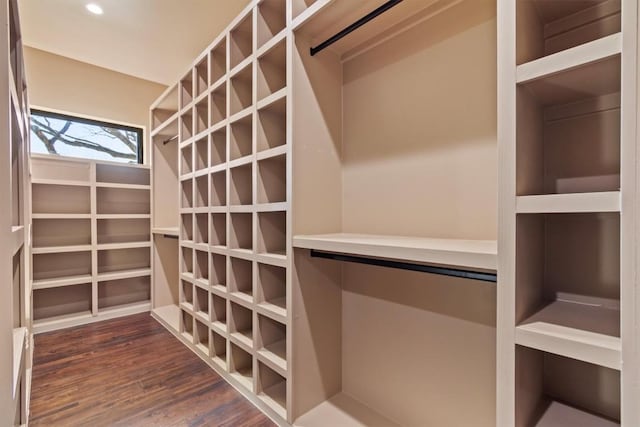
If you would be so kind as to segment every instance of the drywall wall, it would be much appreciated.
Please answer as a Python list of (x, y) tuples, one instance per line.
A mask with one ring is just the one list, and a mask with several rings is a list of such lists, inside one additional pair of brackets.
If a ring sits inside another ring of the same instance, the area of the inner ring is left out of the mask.
[[(167, 88), (163, 85), (88, 64), (33, 48), (25, 47), (25, 63), (30, 105), (39, 107), (112, 121), (148, 127), (149, 108), (153, 101)], [(150, 155), (145, 146), (145, 163), (149, 162)]]
[(343, 203), (343, 231), (352, 232), (454, 238), (495, 239), (497, 234), (497, 157), (495, 1), (482, 0), (462, 3), (344, 64)]
[[(343, 231), (454, 238), (495, 239), (497, 232), (496, 40), (495, 1), (464, 2), (344, 64), (343, 203)], [(344, 264), (342, 276), (342, 390), (402, 425), (495, 426), (495, 330), (496, 284), (367, 266)]]

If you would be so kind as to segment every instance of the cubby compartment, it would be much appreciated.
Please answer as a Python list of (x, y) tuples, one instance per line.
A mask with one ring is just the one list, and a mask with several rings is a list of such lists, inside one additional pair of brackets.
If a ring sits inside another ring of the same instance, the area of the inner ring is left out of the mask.
[(517, 171), (517, 195), (523, 195), (616, 191), (620, 190), (620, 56), (615, 57), (520, 85), (517, 90)]
[(193, 220), (193, 214), (181, 214), (181, 239), (185, 241), (194, 241)]
[(231, 205), (252, 205), (252, 164), (246, 164), (241, 166), (235, 167), (230, 170), (230, 193), (231, 191), (229, 203)]
[(261, 100), (285, 87), (286, 85), (286, 45), (284, 41), (278, 44), (263, 55), (258, 58), (257, 73), (257, 86), (258, 100)]
[(79, 184), (82, 183), (89, 185), (91, 178), (91, 168), (89, 162), (80, 162), (56, 157), (54, 158), (43, 158), (31, 157), (31, 179), (37, 180), (72, 181)]
[(210, 320), (214, 327), (218, 328), (221, 331), (227, 331), (227, 300), (217, 295), (212, 293), (210, 296)]
[(230, 68), (232, 69), (253, 54), (253, 32), (252, 13), (250, 12), (236, 27), (231, 30), (230, 35)]
[(186, 175), (191, 173), (194, 171), (193, 164), (193, 149), (191, 143), (181, 148), (181, 168), (180, 175)]
[(149, 303), (151, 298), (150, 294), (151, 290), (151, 279), (149, 275), (148, 276), (140, 277), (98, 282), (98, 311), (103, 312), (111, 309), (124, 308)]
[(196, 199), (195, 207), (209, 207), (209, 194), (208, 175), (203, 175), (195, 178), (195, 195)]
[(181, 280), (181, 290), (180, 303), (188, 309), (193, 311), (194, 307), (194, 285), (190, 282), (185, 280)]
[(237, 341), (249, 348), (253, 348), (253, 314), (251, 310), (241, 305), (234, 302), (230, 302), (230, 309), (229, 330), (231, 337), (235, 338)]
[(98, 187), (96, 190), (96, 196), (97, 214), (146, 215), (150, 215), (150, 191), (142, 189), (118, 188)]
[(217, 291), (226, 292), (226, 286), (227, 280), (226, 276), (227, 268), (227, 263), (226, 256), (213, 253), (210, 254), (211, 258), (210, 283), (213, 288), (219, 290)]
[(229, 286), (229, 291), (232, 295), (249, 303), (253, 303), (253, 265), (252, 261), (231, 257), (230, 260), (231, 270)]
[(233, 160), (247, 156), (252, 155), (252, 130), (253, 116), (249, 115), (232, 123), (230, 127), (231, 136), (230, 141), (230, 160)]
[(204, 283), (208, 286), (209, 282), (209, 256), (208, 252), (196, 250), (195, 253), (195, 277), (199, 282)]
[(38, 280), (57, 279), (75, 276), (89, 276), (92, 274), (91, 251), (80, 251), (82, 252), (33, 254), (32, 260), (33, 264), (33, 280), (38, 281)]
[(227, 149), (226, 136), (226, 128), (223, 128), (216, 131), (211, 134), (210, 162), (211, 167), (217, 166), (226, 163), (227, 159), (226, 153)]
[(227, 57), (226, 44), (226, 38), (224, 38), (211, 50), (210, 57), (210, 62), (211, 66), (210, 71), (210, 84), (213, 85), (225, 75), (227, 70), (226, 55)]
[(209, 126), (209, 114), (208, 99), (206, 98), (196, 104), (194, 109), (195, 113), (195, 123), (194, 134), (197, 135), (207, 130)]
[(287, 329), (285, 325), (262, 315), (258, 315), (258, 325), (257, 332), (258, 332), (256, 344), (259, 355), (270, 363), (278, 368), (282, 373), (286, 373), (287, 367), (286, 347)]
[(123, 166), (117, 165), (96, 163), (96, 182), (101, 183), (130, 184), (131, 185), (150, 185), (150, 170), (146, 168), (142, 167)]
[(204, 289), (200, 287), (196, 286), (195, 291), (194, 312), (199, 315), (204, 319), (209, 319), (209, 293)]
[(194, 342), (197, 349), (203, 353), (208, 356), (209, 354), (209, 330), (207, 325), (203, 323), (196, 319), (195, 322), (195, 331)]
[(180, 182), (181, 192), (181, 208), (186, 208), (186, 209), (194, 207), (193, 198), (193, 179), (189, 178)]
[(586, 426), (611, 427), (620, 425), (620, 372), (610, 369), (528, 348), (517, 346), (516, 353), (516, 426), (521, 427), (533, 426), (540, 427), (579, 427)]
[(72, 186), (41, 184), (32, 184), (32, 214), (89, 214), (91, 211), (90, 194), (90, 188), (83, 186)]
[(211, 331), (210, 340), (210, 355), (214, 362), (226, 370), (227, 368), (227, 349), (226, 351), (227, 343), (225, 337), (221, 335), (214, 331)]
[[(529, 334), (545, 335), (548, 329), (558, 330), (554, 333), (572, 341), (572, 330), (579, 330), (583, 336), (588, 332), (594, 341), (602, 340), (599, 336), (620, 337), (620, 217), (618, 213), (581, 213), (577, 214), (530, 214), (518, 216), (516, 234), (516, 318), (519, 330), (524, 330)], [(574, 357), (588, 357), (588, 354), (579, 353)]]
[(258, 370), (257, 393), (260, 398), (264, 402), (279, 415), (284, 418), (286, 417), (287, 387), (285, 378), (261, 362), (258, 362)]
[(517, 52), (517, 63), (520, 64), (606, 37), (621, 31), (621, 0), (554, 1), (532, 0), (517, 0), (516, 4)]
[(281, 267), (258, 263), (257, 279), (256, 300), (258, 306), (262, 309), (279, 316), (282, 318), (286, 317), (286, 269)]
[(178, 97), (179, 89), (177, 85), (168, 92), (164, 98), (157, 103), (155, 107), (151, 111), (151, 122), (152, 130), (157, 128), (178, 112), (180, 106)]
[(227, 95), (227, 84), (223, 84), (214, 90), (210, 95), (211, 99), (211, 124), (212, 126), (226, 119), (227, 115), (227, 109), (226, 105)]
[(266, 203), (287, 202), (287, 184), (286, 180), (287, 174), (286, 159), (286, 155), (279, 156), (258, 161), (258, 178), (257, 183), (258, 187), (257, 196), (257, 202), (261, 204)]
[(208, 137), (206, 136), (196, 141), (194, 145), (195, 147), (195, 159), (194, 161), (195, 171), (201, 171), (207, 169), (209, 166), (209, 148)]
[(194, 332), (193, 330), (194, 326), (193, 324), (194, 320), (192, 316), (188, 313), (182, 309), (181, 330), (182, 335), (188, 342), (193, 343)]
[(231, 116), (244, 110), (252, 105), (252, 96), (253, 98), (252, 89), (253, 87), (252, 64), (249, 64), (230, 78), (230, 116)]
[(193, 93), (194, 93), (192, 72), (191, 69), (179, 83), (180, 91), (180, 102), (181, 108), (185, 108), (193, 99)]
[(248, 251), (253, 251), (252, 214), (250, 213), (230, 213), (230, 220), (231, 224), (230, 229), (230, 234), (229, 247), (232, 249), (240, 249)]
[(257, 13), (257, 34), (258, 48), (262, 47), (262, 46), (283, 30), (286, 26), (286, 0), (265, 0), (258, 4)]
[(199, 243), (208, 244), (209, 240), (208, 239), (208, 214), (205, 213), (201, 214), (195, 214), (196, 223), (195, 234), (195, 243)]
[(286, 144), (286, 98), (283, 98), (262, 108), (258, 112), (257, 141), (257, 151), (262, 151), (281, 146)]
[(226, 213), (215, 213), (211, 215), (211, 231), (210, 244), (213, 246), (226, 247), (227, 243), (226, 232)]
[(286, 256), (286, 212), (260, 212), (258, 215), (258, 253), (282, 256)]
[(32, 219), (32, 244), (33, 248), (54, 247), (84, 245), (91, 245), (91, 224), (89, 219)]
[(124, 272), (132, 270), (145, 269), (150, 269), (150, 249), (144, 248), (130, 248), (124, 249), (102, 250), (98, 250), (98, 274), (113, 272)]
[(233, 378), (249, 391), (253, 391), (253, 359), (250, 353), (247, 352), (237, 345), (231, 342), (230, 347), (229, 369)]
[(210, 198), (211, 206), (225, 206), (227, 203), (226, 170), (225, 170), (211, 174), (211, 193)]
[(83, 315), (90, 316), (92, 308), (92, 283), (82, 284), (58, 288), (38, 289), (33, 289), (33, 317), (35, 322), (42, 321), (62, 319), (70, 317)]
[(209, 76), (208, 57), (205, 55), (201, 60), (195, 67), (195, 91), (197, 97), (202, 94), (209, 88)]
[(181, 257), (182, 262), (181, 263), (181, 273), (185, 273), (185, 274), (193, 276), (194, 271), (193, 254), (193, 249), (185, 247), (181, 247), (182, 256)]
[(293, 0), (292, 4), (293, 8), (293, 18), (297, 17), (315, 3), (318, 0)]
[(97, 244), (127, 243), (138, 242), (149, 242), (150, 238), (150, 219), (97, 219)]
[(193, 120), (193, 116), (191, 108), (184, 113), (180, 117), (180, 141), (182, 142), (187, 140), (194, 135)]

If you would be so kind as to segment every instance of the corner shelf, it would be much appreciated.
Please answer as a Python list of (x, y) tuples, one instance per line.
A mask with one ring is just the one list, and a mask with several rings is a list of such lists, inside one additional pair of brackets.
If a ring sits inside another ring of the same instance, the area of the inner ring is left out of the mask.
[(305, 235), (294, 236), (293, 243), (294, 247), (332, 252), (411, 261), (447, 265), (451, 266), (483, 269), (495, 271), (497, 266), (497, 242), (484, 240), (434, 239), (426, 238), (338, 233), (339, 234)]

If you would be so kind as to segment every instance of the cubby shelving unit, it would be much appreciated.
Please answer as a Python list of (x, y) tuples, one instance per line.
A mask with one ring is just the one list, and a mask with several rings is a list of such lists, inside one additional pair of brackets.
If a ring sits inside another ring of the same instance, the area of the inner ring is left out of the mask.
[[(1, 375), (7, 381), (0, 398), (0, 408), (7, 424), (16, 425), (28, 424), (29, 405), (33, 359), (33, 346), (31, 298), (29, 287), (31, 268), (29, 255), (31, 226), (29, 213), (31, 204), (30, 197), (28, 154), (29, 150), (29, 106), (23, 52), (23, 44), (17, 0), (8, 0), (3, 3), (0, 20), (5, 31), (0, 55), (3, 59), (4, 66), (0, 78), (3, 96), (1, 128), (3, 145), (2, 157), (4, 176), (2, 180), (3, 208), (0, 218), (4, 232), (1, 248), (5, 266), (1, 271), (5, 274), (1, 293), (4, 335), (7, 339), (3, 347)], [(55, 234), (51, 240), (57, 240)]]
[(637, 137), (637, 2), (628, 0), (578, 1), (498, 1), (499, 111), (500, 255), (499, 259), (497, 376), (497, 426), (615, 426), (632, 426), (640, 423), (638, 378), (640, 370), (636, 271)]
[[(97, 162), (32, 154), (31, 159), (32, 191), (32, 279), (34, 331), (38, 333), (150, 310), (151, 297), (151, 271), (150, 172), (147, 166)], [(158, 127), (166, 131), (170, 128), (159, 122)], [(168, 120), (175, 120), (175, 114), (167, 115)], [(171, 233), (166, 224), (164, 232)]]
[[(155, 297), (152, 314), (203, 359), (260, 407), (280, 422), (286, 420), (287, 353), (287, 276), (289, 253), (286, 242), (289, 213), (288, 149), (291, 136), (286, 129), (287, 67), (287, 43), (290, 39), (287, 1), (269, 0), (264, 2), (253, 2), (198, 58), (177, 85), (179, 95), (177, 112), (171, 116), (172, 124), (160, 124), (154, 143), (159, 160), (153, 159), (154, 175), (157, 162), (172, 172), (169, 178), (157, 176), (161, 186), (154, 183), (154, 228), (177, 227), (178, 240), (175, 275), (171, 260), (154, 257), (154, 276), (162, 269), (162, 277), (155, 277), (153, 294), (162, 293), (164, 298)], [(269, 120), (269, 132), (279, 134), (279, 153), (258, 155), (258, 100), (264, 109), (272, 106), (268, 98), (277, 93), (278, 120)], [(151, 120), (160, 115), (154, 110), (166, 104), (165, 98), (174, 93), (170, 88), (151, 108)], [(277, 251), (277, 260), (259, 253), (259, 246)], [(175, 199), (166, 198), (165, 185), (173, 185)], [(277, 218), (277, 234), (267, 219), (271, 215)], [(263, 283), (260, 305), (256, 299), (258, 283)], [(281, 333), (275, 346), (275, 323)], [(166, 140), (177, 135), (176, 140), (163, 144)], [(164, 238), (156, 234), (156, 252), (159, 240)], [(264, 215), (263, 229), (257, 224)], [(264, 325), (264, 334), (260, 334), (260, 325)], [(260, 77), (255, 76), (260, 67)]]

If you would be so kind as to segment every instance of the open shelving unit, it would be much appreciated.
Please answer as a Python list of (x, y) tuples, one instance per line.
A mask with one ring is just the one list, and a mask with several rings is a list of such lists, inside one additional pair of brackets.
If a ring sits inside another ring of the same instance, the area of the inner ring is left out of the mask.
[(499, 28), (505, 32), (498, 42), (500, 99), (499, 106), (500, 204), (501, 209), (498, 308), (498, 426), (583, 426), (634, 425), (640, 423), (637, 380), (639, 370), (637, 313), (635, 244), (637, 183), (636, 94), (637, 80), (637, 2), (623, 0), (579, 2), (543, 1), (499, 2)]
[[(152, 314), (205, 361), (261, 408), (280, 421), (286, 420), (288, 373), (286, 363), (288, 314), (287, 310), (289, 249), (287, 243), (290, 183), (287, 179), (290, 134), (286, 128), (287, 69), (288, 9), (284, 0), (268, 0), (263, 2), (253, 1), (197, 59), (178, 84), (177, 112), (169, 118), (171, 124), (158, 124), (157, 134), (152, 131), (157, 159), (153, 158), (154, 176), (158, 162), (164, 169), (153, 184), (153, 229), (177, 228), (176, 270), (170, 260), (154, 256), (154, 294)], [(278, 147), (278, 152), (259, 153), (258, 119), (259, 100), (269, 135), (278, 135), (278, 141), (263, 142)], [(151, 121), (158, 115), (155, 111), (173, 91), (169, 89), (151, 108)], [(278, 346), (273, 336), (274, 324), (280, 324)], [(158, 232), (153, 246), (158, 250), (160, 241), (169, 244)], [(259, 336), (268, 341), (260, 345), (264, 356), (257, 355)], [(259, 281), (262, 285), (260, 305), (255, 297)], [(279, 114), (276, 120), (264, 117), (273, 110)], [(174, 198), (166, 196), (166, 188), (174, 188)], [(264, 334), (260, 335), (260, 324), (265, 326)]]
[[(151, 255), (150, 190), (151, 181), (149, 167), (89, 161), (31, 154), (32, 188), (32, 273), (31, 287), (33, 294), (34, 332), (44, 332), (150, 310), (151, 296)], [(167, 120), (175, 120), (175, 114), (171, 114)], [(164, 232), (171, 233), (166, 222)], [(166, 131), (169, 127), (158, 125)]]

